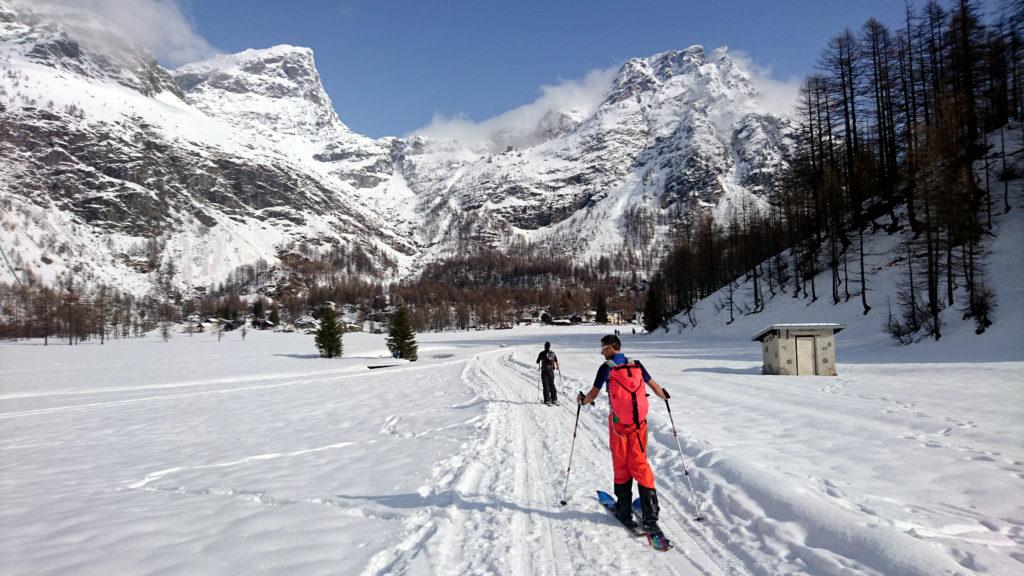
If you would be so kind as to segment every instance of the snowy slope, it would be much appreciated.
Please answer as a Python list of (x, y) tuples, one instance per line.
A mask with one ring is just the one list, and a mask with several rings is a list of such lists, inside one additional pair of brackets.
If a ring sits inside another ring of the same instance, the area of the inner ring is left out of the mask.
[[(747, 331), (751, 336), (772, 323), (845, 322), (849, 327), (842, 335), (843, 340), (873, 345), (899, 356), (904, 348), (888, 346), (892, 339), (884, 331), (890, 302), (894, 315), (898, 314), (899, 290), (905, 283), (906, 270), (904, 241), (907, 229), (893, 235), (880, 228), (865, 235), (865, 262), (870, 312), (864, 316), (859, 291), (859, 277), (854, 272), (857, 254), (852, 248), (849, 256), (851, 274), (850, 299), (833, 306), (830, 291), (831, 273), (824, 264), (816, 280), (818, 301), (812, 303), (806, 294), (793, 299), (793, 281), (789, 281), (785, 291), (770, 295), (762, 277), (761, 289), (767, 300), (763, 311), (753, 314), (753, 282), (742, 277), (734, 282), (735, 320), (730, 324), (727, 286), (696, 304), (691, 314), (680, 314), (669, 323), (671, 332), (681, 331), (695, 337), (716, 338), (723, 333), (732, 334)], [(967, 295), (963, 286), (956, 286), (953, 293), (957, 302), (941, 311), (942, 337), (938, 343), (925, 338), (913, 346), (930, 350), (937, 360), (947, 353), (985, 360), (997, 361), (1016, 356), (1016, 351), (1009, 350), (999, 342), (1024, 342), (1024, 261), (1021, 250), (1024, 240), (1024, 196), (1024, 179), (1018, 178), (1009, 182), (1007, 188), (1011, 211), (1001, 214), (1003, 184), (991, 178), (991, 196), (993, 200), (993, 231), (985, 238), (989, 255), (980, 268), (984, 278), (995, 290), (995, 324), (979, 337), (974, 334), (975, 322), (963, 318)], [(1024, 173), (1024, 150), (1019, 123), (1006, 126), (1003, 139), (1009, 169), (1017, 174)], [(976, 166), (978, 182), (985, 183), (984, 163), (979, 161)], [(988, 136), (989, 141), (1000, 142), (998, 130)], [(924, 255), (915, 255), (918, 265)], [(998, 157), (1000, 149), (992, 151)]]

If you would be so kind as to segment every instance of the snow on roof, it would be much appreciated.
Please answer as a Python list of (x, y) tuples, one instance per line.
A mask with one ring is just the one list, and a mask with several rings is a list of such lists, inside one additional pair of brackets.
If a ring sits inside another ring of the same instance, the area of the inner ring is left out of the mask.
[(760, 341), (770, 332), (784, 330), (822, 330), (831, 329), (835, 333), (845, 328), (845, 325), (837, 323), (785, 323), (783, 324), (773, 324), (765, 328), (759, 332), (753, 337), (752, 341)]

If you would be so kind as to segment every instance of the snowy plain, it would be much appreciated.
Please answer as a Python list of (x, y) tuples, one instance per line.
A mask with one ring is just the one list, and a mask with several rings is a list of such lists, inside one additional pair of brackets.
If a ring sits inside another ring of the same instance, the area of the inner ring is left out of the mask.
[[(582, 410), (565, 508), (560, 505), (575, 413), (572, 391), (588, 389), (600, 359), (597, 342), (605, 327), (522, 327), (511, 330), (420, 335), (420, 362), (373, 370), (367, 365), (390, 364), (381, 335), (346, 334), (344, 360), (318, 359), (309, 335), (251, 331), (248, 337), (176, 334), (167, 344), (156, 337), (74, 346), (7, 343), (0, 345), (0, 559), (2, 574), (1014, 574), (1021, 571), (1024, 512), (1024, 359), (1019, 348), (979, 362), (924, 344), (881, 355), (884, 342), (839, 337), (839, 377), (760, 376), (760, 349), (744, 326), (702, 335), (667, 333), (633, 336), (627, 325), (623, 337), (626, 351), (643, 360), (658, 381), (673, 392), (673, 412), (705, 524), (691, 522), (694, 513), (664, 405), (652, 403), (650, 453), (662, 501), (663, 527), (678, 547), (662, 555), (631, 539), (598, 505), (593, 490), (611, 488), (604, 401)], [(559, 407), (542, 405), (533, 360), (546, 339), (562, 359)]]

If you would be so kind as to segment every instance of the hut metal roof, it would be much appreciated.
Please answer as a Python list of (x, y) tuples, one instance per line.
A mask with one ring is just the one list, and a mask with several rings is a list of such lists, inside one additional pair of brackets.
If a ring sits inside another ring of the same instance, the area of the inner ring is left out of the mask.
[(773, 324), (765, 328), (759, 332), (753, 337), (752, 341), (761, 341), (769, 332), (784, 330), (823, 330), (832, 329), (834, 334), (845, 328), (845, 325), (837, 323), (793, 323), (791, 324)]

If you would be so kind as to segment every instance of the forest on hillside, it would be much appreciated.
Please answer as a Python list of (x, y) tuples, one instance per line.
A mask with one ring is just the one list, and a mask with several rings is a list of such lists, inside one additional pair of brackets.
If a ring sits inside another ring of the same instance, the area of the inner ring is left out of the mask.
[[(858, 298), (865, 314), (880, 303), (871, 301), (865, 258), (865, 235), (880, 233), (900, 235), (904, 271), (898, 306), (888, 324), (889, 331), (902, 342), (917, 334), (941, 338), (940, 311), (957, 303), (958, 287), (966, 317), (973, 319), (980, 334), (990, 323), (994, 288), (986, 280), (986, 251), (993, 234), (993, 213), (1010, 211), (1009, 182), (1020, 177), (1007, 161), (1006, 130), (1023, 130), (1024, 90), (1022, 83), (1024, 1), (1002, 2), (999, 14), (986, 23), (977, 2), (962, 0), (947, 8), (932, 0), (915, 12), (908, 3), (903, 25), (891, 28), (872, 18), (855, 31), (847, 29), (834, 36), (819, 56), (817, 70), (803, 81), (795, 114), (797, 147), (765, 206), (747, 205), (733, 210), (723, 222), (704, 212), (678, 228), (673, 248), (651, 284), (644, 307), (649, 330), (724, 286), (729, 288), (725, 303), (730, 314), (758, 312), (777, 293), (815, 301), (822, 298), (838, 303)], [(737, 303), (733, 288), (739, 278), (752, 283), (751, 302)], [(829, 272), (823, 286), (819, 279), (822, 271)]]

